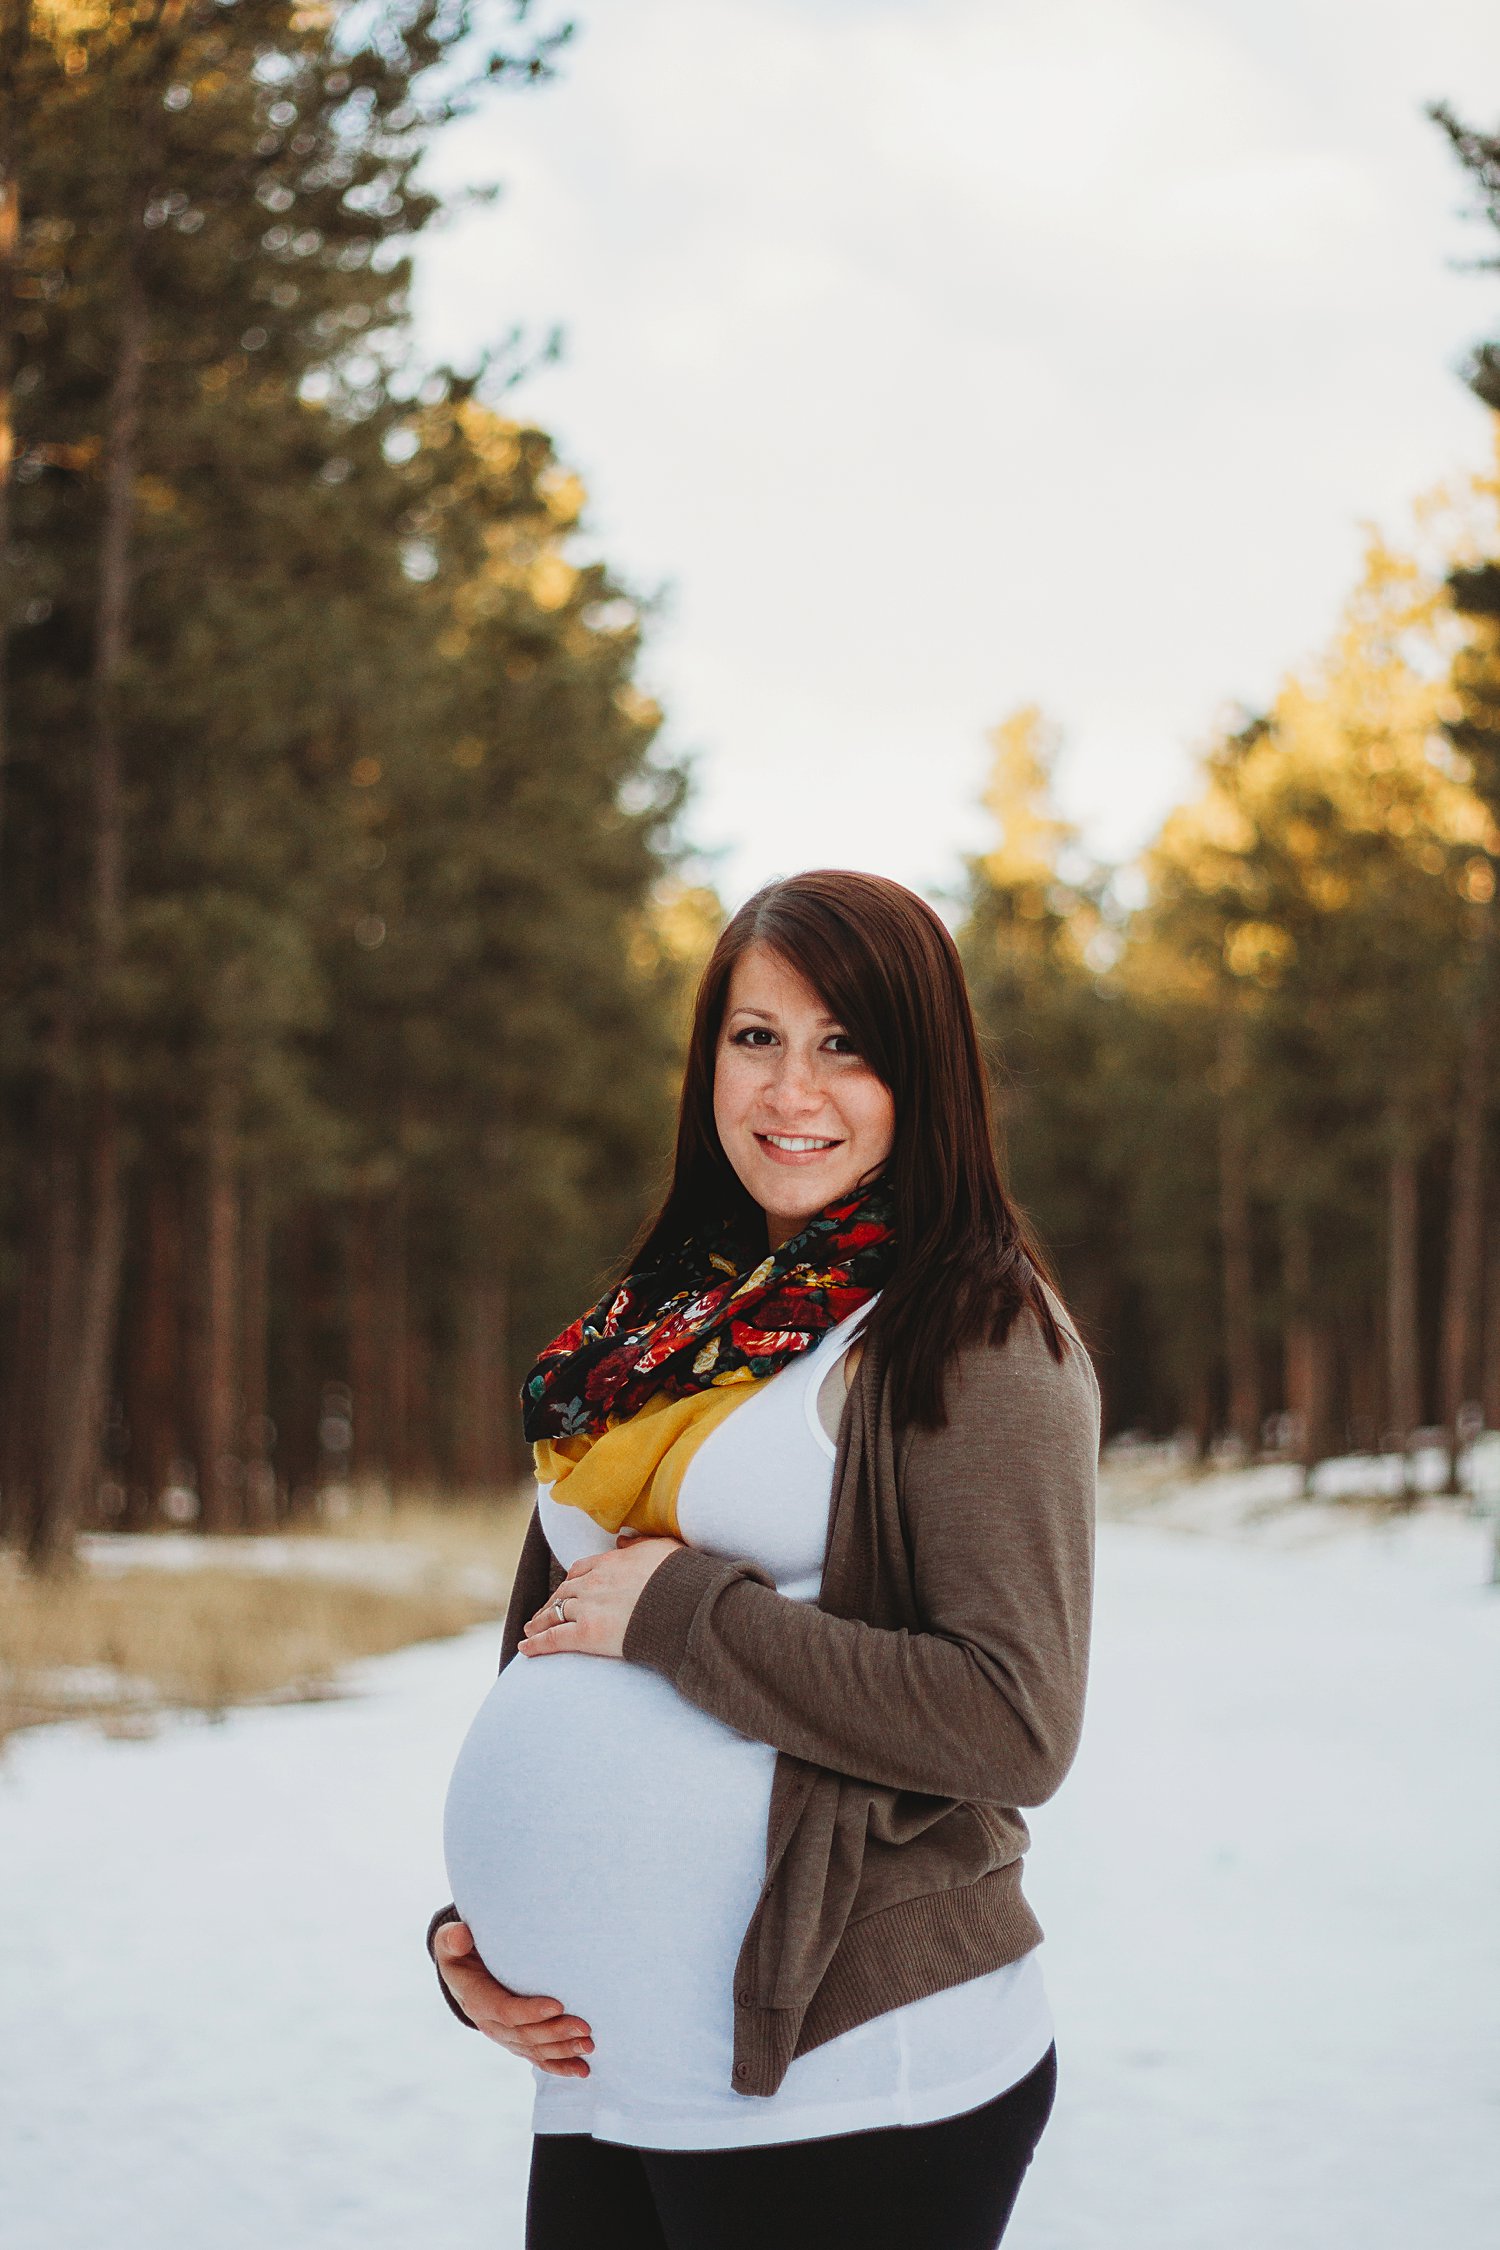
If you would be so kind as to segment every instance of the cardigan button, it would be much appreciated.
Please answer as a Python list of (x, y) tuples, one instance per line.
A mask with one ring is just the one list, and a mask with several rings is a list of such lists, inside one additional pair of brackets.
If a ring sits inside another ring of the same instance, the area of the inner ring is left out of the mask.
[(745, 2062), (738, 2062), (733, 2067), (733, 2077), (739, 2080), (743, 2080), (749, 2076), (749, 2065)]
[(742, 2005), (750, 2005), (752, 1998), (751, 1989), (747, 1986), (742, 1986), (736, 1989), (734, 1996), (736, 2001)]

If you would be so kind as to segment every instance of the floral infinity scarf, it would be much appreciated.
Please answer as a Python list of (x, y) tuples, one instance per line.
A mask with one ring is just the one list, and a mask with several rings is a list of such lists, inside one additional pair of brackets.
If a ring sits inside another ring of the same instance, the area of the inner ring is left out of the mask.
[(690, 1237), (662, 1265), (625, 1276), (543, 1350), (521, 1389), (525, 1438), (537, 1441), (595, 1437), (638, 1413), (649, 1397), (663, 1401), (767, 1377), (813, 1346), (888, 1280), (895, 1256), (890, 1183), (884, 1175), (828, 1204), (778, 1250), (763, 1254), (746, 1272), (741, 1221), (727, 1220)]

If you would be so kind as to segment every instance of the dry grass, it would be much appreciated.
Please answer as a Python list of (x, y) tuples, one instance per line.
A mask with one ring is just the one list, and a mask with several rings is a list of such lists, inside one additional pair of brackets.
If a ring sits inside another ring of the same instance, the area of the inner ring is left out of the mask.
[(331, 1536), (364, 1542), (389, 1542), (418, 1547), (436, 1561), (455, 1565), (490, 1564), (500, 1555), (508, 1577), (518, 1553), (534, 1491), (530, 1479), (512, 1495), (494, 1499), (448, 1500), (421, 1490), (406, 1491), (393, 1498), (380, 1485), (340, 1487), (328, 1495), (318, 1516), (288, 1527), (286, 1536), (296, 1539)]
[(452, 1635), (501, 1614), (527, 1514), (517, 1501), (451, 1506), (418, 1496), (392, 1504), (366, 1496), (323, 1522), (276, 1540), (192, 1541), (185, 1569), (182, 1538), (86, 1541), (81, 1568), (59, 1580), (30, 1580), (13, 1557), (0, 1552), (0, 1740), (26, 1726), (85, 1715), (115, 1733), (149, 1733), (162, 1710), (190, 1708), (217, 1715), (240, 1703), (320, 1699), (336, 1693), (341, 1667), (415, 1642)]

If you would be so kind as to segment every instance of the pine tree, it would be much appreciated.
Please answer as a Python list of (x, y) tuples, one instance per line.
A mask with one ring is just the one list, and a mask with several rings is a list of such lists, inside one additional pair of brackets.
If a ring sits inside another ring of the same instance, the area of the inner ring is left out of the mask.
[(1011, 713), (988, 737), (992, 759), (983, 802), (995, 825), (995, 842), (967, 863), (966, 917), (958, 940), (989, 1055), (996, 1112), (1014, 1191), (1058, 1257), (1081, 1316), (1104, 1331), (1116, 1325), (1113, 1285), (1116, 1251), (1112, 1196), (1101, 1170), (1099, 1120), (1106, 1018), (1095, 971), (1111, 908), (1102, 874), (1081, 854), (1075, 830), (1056, 814), (1052, 797), (1059, 732), (1035, 706)]
[[(384, 593), (394, 592), (392, 512), (405, 504), (381, 445), (402, 411), (390, 381), (410, 272), (401, 248), (436, 209), (412, 177), (430, 131), (462, 108), (466, 89), (424, 90), (469, 30), (468, 12), (424, 0), (382, 12), (348, 43), (349, 12), (272, 0), (155, 0), (127, 11), (96, 0), (48, 0), (5, 41), (5, 210), (21, 214), (2, 284), (19, 311), (7, 568), (5, 912), (6, 1066), (17, 1095), (28, 1168), (7, 1183), (18, 1245), (3, 1487), (8, 1521), (39, 1563), (64, 1552), (96, 1473), (127, 1237), (127, 1174), (153, 1108), (199, 1147), (209, 1284), (198, 1438), (210, 1514), (226, 1418), (235, 1243), (226, 1215), (248, 1088), (285, 1098), (284, 1041), (316, 1008), (295, 871), (321, 865), (315, 791), (287, 810), (286, 740), (329, 741), (289, 711), (340, 650), (321, 603), (382, 512)], [(481, 76), (543, 75), (551, 42), (487, 58)], [(376, 665), (353, 663), (356, 707), (389, 702)], [(171, 1053), (176, 1078), (147, 1087), (149, 1059)], [(254, 538), (275, 511), (272, 550)], [(334, 726), (352, 718), (342, 686)]]
[[(1460, 1447), (1468, 1431), (1459, 1422), (1473, 1396), (1476, 1358), (1480, 1368), (1478, 1405), (1489, 1426), (1500, 1425), (1500, 1210), (1486, 1211), (1496, 1174), (1496, 1069), (1500, 1054), (1500, 791), (1500, 552), (1493, 540), (1486, 550), (1463, 558), (1448, 579), (1450, 599), (1470, 630), (1453, 672), (1454, 708), (1446, 717), (1447, 730), (1492, 818), (1492, 837), (1471, 867), (1470, 894), (1475, 910), (1469, 953), (1470, 979), (1463, 1072), (1455, 1124), (1448, 1277), (1441, 1348), (1442, 1408), (1448, 1426), (1449, 1488), (1457, 1488)], [(1429, 111), (1446, 135), (1477, 193), (1478, 215), (1500, 227), (1500, 137), (1463, 126), (1449, 107), (1439, 104)], [(1462, 372), (1473, 391), (1490, 408), (1500, 412), (1500, 341), (1481, 343)], [(1480, 262), (1494, 270), (1500, 257)]]
[[(1448, 1128), (1461, 1035), (1463, 934), (1474, 861), (1488, 816), (1440, 748), (1437, 719), (1444, 694), (1438, 588), (1376, 540), (1342, 626), (1323, 662), (1285, 685), (1265, 723), (1231, 738), (1209, 763), (1207, 792), (1169, 819), (1146, 861), (1152, 891), (1143, 928), (1199, 964), (1219, 1023), (1219, 1103), (1236, 1121), (1221, 1149), (1227, 1355), (1259, 1416), (1267, 1285), (1255, 1272), (1257, 1213), (1275, 1214), (1270, 1251), (1282, 1268), (1277, 1320), (1288, 1341), (1287, 1386), (1310, 1462), (1327, 1442), (1333, 1330), (1342, 1319), (1351, 1381), (1383, 1428), (1404, 1445), (1422, 1418), (1425, 1382), (1420, 1352), (1419, 1182)], [(1382, 1296), (1383, 1373), (1370, 1383), (1350, 1323), (1374, 1293)], [(1237, 1434), (1255, 1444), (1250, 1411), (1242, 1409)]]

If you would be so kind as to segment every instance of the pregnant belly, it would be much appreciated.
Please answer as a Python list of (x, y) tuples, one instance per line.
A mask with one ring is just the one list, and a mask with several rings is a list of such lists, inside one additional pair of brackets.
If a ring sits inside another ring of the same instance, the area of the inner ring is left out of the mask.
[(444, 1850), (452, 1894), (491, 1973), (517, 1992), (551, 1995), (592, 2025), (594, 2080), (718, 2083), (726, 2074), (732, 2031), (731, 1970), (762, 1881), (767, 1813), (776, 1752), (713, 1720), (647, 1668), (577, 1653), (514, 1659), (491, 1687), (459, 1751), (444, 1808)]

